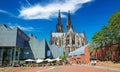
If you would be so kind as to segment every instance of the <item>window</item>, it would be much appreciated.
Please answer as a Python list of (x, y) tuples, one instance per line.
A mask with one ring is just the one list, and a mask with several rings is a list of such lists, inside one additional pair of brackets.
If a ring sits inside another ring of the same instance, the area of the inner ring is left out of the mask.
[(30, 52), (25, 52), (23, 53), (28, 55), (29, 53)]
[(51, 53), (49, 49), (47, 52), (47, 56), (51, 56)]

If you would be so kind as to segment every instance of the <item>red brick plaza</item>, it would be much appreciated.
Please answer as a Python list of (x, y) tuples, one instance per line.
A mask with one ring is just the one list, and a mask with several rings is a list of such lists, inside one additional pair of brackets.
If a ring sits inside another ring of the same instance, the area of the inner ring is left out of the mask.
[(114, 69), (110, 68), (105, 67), (107, 68), (103, 67), (102, 68), (98, 66), (83, 65), (64, 65), (62, 66), (52, 66), (38, 67), (27, 67), (23, 68), (19, 67), (15, 67), (10, 69), (10, 68), (7, 70), (0, 70), (0, 72), (120, 72), (120, 69), (115, 69), (113, 68)]

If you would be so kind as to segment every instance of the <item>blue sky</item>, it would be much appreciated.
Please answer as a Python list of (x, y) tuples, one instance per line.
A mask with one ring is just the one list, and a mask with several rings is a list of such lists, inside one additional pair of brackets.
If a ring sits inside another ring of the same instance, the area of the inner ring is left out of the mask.
[(62, 22), (64, 29), (64, 31), (66, 31), (67, 15), (68, 10), (72, 11), (71, 12), (71, 18), (73, 26), (75, 32), (84, 32), (86, 35), (88, 42), (90, 43), (92, 37), (95, 32), (99, 31), (102, 27), (103, 26), (108, 24), (108, 20), (110, 16), (111, 15), (115, 12), (119, 10), (120, 10), (120, 0), (0, 0), (0, 24), (6, 24), (10, 26), (11, 27), (17, 26), (21, 29), (27, 34), (28, 34), (32, 33), (35, 37), (36, 36), (39, 40), (46, 39), (49, 43), (50, 31), (55, 31), (56, 26), (57, 22), (57, 17), (59, 8), (61, 10)]

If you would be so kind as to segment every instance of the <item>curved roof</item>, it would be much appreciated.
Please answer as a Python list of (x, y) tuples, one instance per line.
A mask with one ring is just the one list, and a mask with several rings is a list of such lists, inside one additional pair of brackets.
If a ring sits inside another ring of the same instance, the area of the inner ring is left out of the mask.
[(89, 45), (85, 45), (69, 53), (69, 56), (75, 56), (73, 55), (81, 56), (79, 55), (84, 54), (85, 50), (85, 48)]

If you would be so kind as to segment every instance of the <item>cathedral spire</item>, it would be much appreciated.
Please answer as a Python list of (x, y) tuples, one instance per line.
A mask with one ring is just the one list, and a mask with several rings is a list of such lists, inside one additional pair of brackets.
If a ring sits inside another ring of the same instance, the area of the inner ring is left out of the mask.
[(62, 27), (61, 17), (60, 10), (59, 11), (58, 18), (58, 22), (56, 26), (56, 32), (63, 32)]
[(73, 29), (70, 16), (70, 9), (68, 12), (67, 24), (67, 33), (71, 27), (72, 30)]
[(52, 45), (53, 44), (52, 37), (52, 30), (50, 33), (50, 42), (48, 42)]
[(61, 24), (61, 18), (60, 11), (59, 9), (58, 20), (58, 24)]
[(70, 14), (70, 9), (68, 12), (67, 24), (67, 25), (71, 25), (71, 21)]

